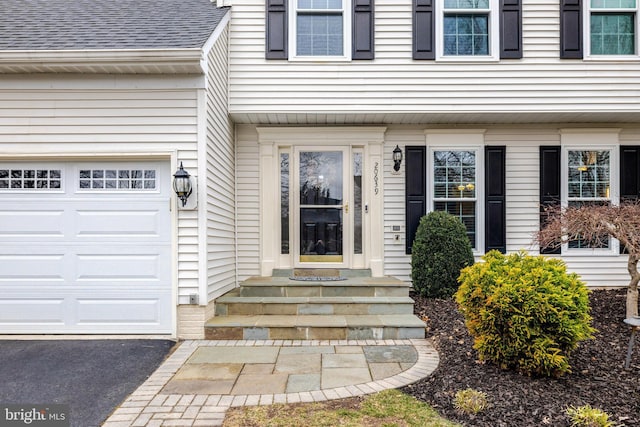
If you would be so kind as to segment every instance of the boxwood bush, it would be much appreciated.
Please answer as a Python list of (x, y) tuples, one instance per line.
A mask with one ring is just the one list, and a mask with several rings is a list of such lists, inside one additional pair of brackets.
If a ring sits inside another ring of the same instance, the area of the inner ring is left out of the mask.
[(469, 332), (474, 338), (474, 348), (478, 351), (479, 359), (493, 362), (505, 369), (515, 369), (529, 375), (559, 376), (570, 371), (568, 359), (571, 351), (575, 349), (580, 341), (591, 338), (595, 330), (590, 326), (591, 320), (588, 290), (575, 273), (568, 273), (562, 260), (527, 255), (524, 251), (506, 256), (496, 251), (490, 251), (483, 257), (484, 261), (464, 269), (459, 278), (460, 286), (455, 296)]
[(458, 288), (458, 279), (461, 269), (474, 263), (474, 259), (471, 246), (464, 226), (460, 220), (447, 212), (436, 211), (423, 216), (420, 221), (412, 247), (411, 268), (411, 273), (414, 289), (424, 296), (435, 298), (451, 298)]

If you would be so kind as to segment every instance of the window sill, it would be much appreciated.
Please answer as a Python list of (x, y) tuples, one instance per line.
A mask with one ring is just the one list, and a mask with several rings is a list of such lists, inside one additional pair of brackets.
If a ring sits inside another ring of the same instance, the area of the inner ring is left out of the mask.
[(500, 58), (491, 56), (441, 56), (436, 58), (436, 62), (449, 63), (496, 63), (500, 61)]
[(295, 57), (291, 57), (287, 60), (290, 62), (295, 62), (318, 63), (340, 63), (351, 62), (351, 58), (344, 56), (299, 56)]
[(619, 255), (619, 251), (616, 244), (615, 248), (607, 249), (573, 249), (563, 248), (561, 256), (582, 257), (596, 257), (617, 256)]
[(598, 55), (594, 56), (585, 56), (582, 60), (589, 62), (636, 62), (640, 61), (640, 56), (636, 55)]

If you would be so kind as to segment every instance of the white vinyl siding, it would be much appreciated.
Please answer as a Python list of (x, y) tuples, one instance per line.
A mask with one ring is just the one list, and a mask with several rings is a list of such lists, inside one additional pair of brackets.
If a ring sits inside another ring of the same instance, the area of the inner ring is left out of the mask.
[(236, 183), (237, 205), (237, 240), (238, 262), (238, 277), (240, 281), (252, 276), (260, 276), (260, 202), (259, 198), (261, 182), (259, 174), (259, 156), (258, 135), (254, 126), (236, 126)]
[[(142, 78), (138, 76), (111, 77), (97, 76), (80, 79), (63, 76), (12, 76), (5, 76), (0, 83), (0, 144), (3, 156), (61, 157), (84, 155), (94, 159), (98, 156), (125, 159), (129, 156), (140, 158), (167, 158), (173, 152), (193, 176), (198, 175), (197, 134), (197, 87), (203, 83), (196, 77), (176, 77), (174, 81), (166, 78)], [(197, 212), (180, 210), (177, 214), (177, 291), (179, 304), (189, 304), (189, 295), (199, 292), (198, 271), (199, 252)], [(165, 89), (171, 85), (174, 89)]]
[(207, 260), (207, 303), (236, 286), (235, 209), (235, 151), (233, 137), (233, 126), (227, 113), (227, 46), (228, 30), (224, 30), (208, 55), (206, 135), (207, 144), (206, 169), (207, 180), (206, 200), (199, 205), (206, 210)]
[[(506, 206), (507, 228), (507, 252), (514, 252), (523, 249), (537, 255), (538, 248), (532, 242), (532, 236), (539, 228), (539, 146), (544, 145), (560, 145), (560, 135), (556, 127), (488, 127), (484, 135), (485, 145), (506, 145)], [(384, 194), (385, 198), (384, 235), (384, 274), (394, 276), (406, 281), (410, 281), (410, 256), (405, 254), (405, 202), (404, 161), (399, 174), (392, 173), (392, 151), (397, 143), (403, 149), (409, 145), (425, 145), (424, 128), (419, 126), (405, 126), (395, 125), (388, 128), (385, 141)], [(569, 270), (577, 272), (590, 287), (626, 286), (629, 280), (626, 268), (626, 255), (604, 255), (588, 256), (583, 255), (565, 254), (561, 257), (566, 263)], [(640, 139), (640, 128), (630, 128), (622, 130), (619, 137), (622, 144), (637, 144)], [(395, 238), (394, 224), (402, 227), (400, 243)]]
[(425, 114), (431, 123), (441, 122), (454, 114), (479, 115), (506, 114), (515, 120), (562, 120), (562, 114), (589, 113), (615, 120), (639, 114), (640, 106), (635, 96), (640, 90), (640, 62), (600, 62), (568, 61), (559, 59), (560, 27), (558, 0), (523, 1), (523, 59), (474, 63), (472, 67), (454, 63), (412, 60), (412, 17), (410, 0), (377, 0), (375, 4), (375, 60), (343, 63), (319, 63), (293, 62), (265, 59), (264, 34), (265, 9), (263, 0), (236, 0), (233, 4), (230, 39), (230, 111), (235, 120), (252, 123), (313, 124), (378, 123), (383, 114), (403, 123), (426, 123)]

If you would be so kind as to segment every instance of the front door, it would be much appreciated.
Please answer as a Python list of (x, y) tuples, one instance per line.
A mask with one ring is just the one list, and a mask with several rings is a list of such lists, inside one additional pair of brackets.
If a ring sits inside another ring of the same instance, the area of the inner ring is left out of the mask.
[(302, 267), (306, 266), (342, 268), (348, 266), (351, 243), (348, 237), (350, 232), (349, 212), (349, 189), (347, 180), (349, 161), (349, 150), (340, 148), (313, 149), (300, 147), (296, 151), (296, 181), (297, 194), (294, 212), (298, 212), (294, 245), (296, 249), (296, 266)]

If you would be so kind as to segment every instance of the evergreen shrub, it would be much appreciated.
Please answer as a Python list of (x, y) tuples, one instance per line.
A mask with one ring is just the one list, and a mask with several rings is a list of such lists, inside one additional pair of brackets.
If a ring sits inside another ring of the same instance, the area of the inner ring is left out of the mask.
[(436, 211), (423, 216), (420, 221), (412, 247), (411, 268), (411, 273), (414, 289), (424, 296), (434, 298), (451, 298), (458, 288), (458, 277), (462, 268), (473, 265), (474, 261), (472, 249), (464, 226), (460, 220), (447, 212)]
[(460, 276), (460, 286), (455, 296), (469, 332), (474, 338), (474, 348), (478, 351), (479, 359), (492, 362), (505, 369), (516, 369), (528, 375), (560, 376), (570, 370), (569, 355), (577, 346), (580, 341), (592, 338), (594, 330), (591, 326), (590, 308), (587, 288), (575, 273), (568, 273), (562, 260), (528, 255), (523, 251), (506, 256), (496, 251), (490, 251), (483, 257), (484, 261), (464, 269)]

